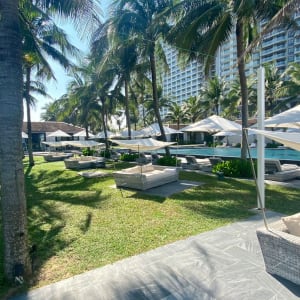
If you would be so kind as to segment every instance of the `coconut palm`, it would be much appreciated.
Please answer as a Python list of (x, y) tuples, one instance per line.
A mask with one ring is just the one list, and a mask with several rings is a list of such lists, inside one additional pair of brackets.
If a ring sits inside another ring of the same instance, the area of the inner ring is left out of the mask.
[(184, 102), (183, 106), (183, 110), (186, 116), (187, 121), (191, 123), (194, 123), (202, 118), (208, 117), (208, 116), (201, 106), (200, 99), (199, 97), (195, 96), (191, 96)]
[(66, 69), (71, 67), (72, 65), (66, 57), (67, 54), (77, 56), (79, 52), (68, 40), (66, 34), (59, 28), (55, 24), (47, 15), (41, 13), (39, 9), (32, 5), (28, 6), (24, 5), (22, 10), (22, 14), (24, 22), (21, 22), (22, 27), (23, 45), (23, 62), (25, 86), (25, 97), (27, 109), (27, 122), (28, 144), (29, 163), (32, 167), (34, 163), (32, 148), (31, 115), (30, 117), (30, 86), (32, 71), (35, 71), (35, 77), (41, 79), (45, 78), (49, 79), (51, 78), (56, 79), (46, 57), (50, 57), (59, 63), (63, 67)]
[[(263, 1), (223, 1), (211, 0), (197, 1), (183, 0), (173, 8), (173, 20), (177, 19), (176, 24), (170, 32), (168, 39), (171, 43), (175, 44), (185, 51), (185, 55), (189, 51), (189, 59), (198, 59), (205, 63), (205, 70), (207, 75), (214, 61), (216, 52), (221, 45), (228, 40), (231, 34), (234, 34), (236, 38), (237, 60), (237, 65), (241, 90), (241, 104), (242, 126), (245, 129), (248, 125), (248, 93), (245, 69), (245, 51), (252, 41), (257, 32), (259, 22), (269, 20), (263, 28), (262, 33), (266, 32), (275, 25), (274, 19), (278, 20), (282, 17), (284, 11), (285, 21), (293, 6), (298, 5), (296, 0), (290, 1), (273, 0)], [(244, 160), (247, 156), (247, 137), (243, 134), (241, 156)]]
[(215, 76), (207, 81), (205, 86), (202, 89), (200, 93), (201, 104), (205, 107), (206, 111), (212, 112), (208, 114), (214, 114), (219, 115), (221, 105), (224, 100), (226, 92), (225, 93), (226, 85), (225, 81)]
[(169, 30), (170, 26), (165, 17), (160, 14), (167, 8), (172, 5), (172, 0), (115, 0), (114, 5), (114, 22), (116, 29), (125, 39), (129, 39), (133, 38), (139, 41), (137, 45), (141, 57), (148, 59), (149, 63), (152, 87), (152, 93), (155, 115), (160, 128), (162, 139), (166, 141), (166, 138), (159, 110), (159, 101), (157, 85), (157, 74), (156, 57), (160, 56), (160, 57), (165, 63), (166, 61), (163, 50), (162, 51), (161, 37)]
[(282, 104), (280, 108), (285, 107), (285, 109), (289, 108), (292, 105), (294, 105), (300, 102), (300, 96), (299, 98), (300, 92), (300, 64), (298, 63), (291, 63), (286, 70), (283, 75), (285, 79), (283, 86), (285, 90), (287, 96), (281, 101)]
[[(0, 69), (6, 74), (0, 78), (0, 133), (1, 137), (0, 148), (0, 172), (2, 225), (4, 244), (4, 276), (9, 280), (13, 281), (17, 275), (21, 281), (23, 275), (30, 274), (30, 269), (28, 245), (26, 202), (24, 187), (24, 177), (22, 159), (22, 144), (21, 135), (23, 118), (22, 101), (23, 81), (22, 74), (22, 33), (20, 24), (24, 19), (22, 12), (22, 5), (32, 5), (32, 1), (26, 0), (0, 0), (1, 13), (0, 26), (0, 55), (2, 59), (0, 61)], [(61, 16), (70, 17), (78, 28), (81, 22), (86, 23), (94, 20), (96, 1), (88, 0), (83, 1), (59, 0), (40, 0), (35, 2), (36, 6), (40, 8), (44, 13), (53, 13), (58, 12)]]
[(169, 112), (167, 114), (165, 118), (165, 121), (175, 122), (178, 131), (180, 128), (180, 124), (184, 122), (186, 120), (186, 116), (184, 111), (182, 107), (175, 102), (174, 102), (170, 104), (168, 108), (169, 108)]

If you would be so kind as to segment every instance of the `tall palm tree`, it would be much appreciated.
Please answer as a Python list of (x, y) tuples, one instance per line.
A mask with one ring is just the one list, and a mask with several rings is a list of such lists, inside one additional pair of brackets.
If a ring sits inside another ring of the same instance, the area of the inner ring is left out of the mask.
[[(189, 56), (192, 60), (196, 58), (205, 63), (205, 70), (207, 74), (214, 61), (216, 52), (221, 45), (228, 40), (231, 34), (234, 34), (236, 38), (237, 60), (237, 65), (241, 90), (241, 102), (242, 128), (248, 127), (248, 93), (245, 69), (245, 57), (244, 53), (253, 40), (253, 37), (257, 34), (257, 30), (259, 22), (269, 20), (265, 26), (268, 30), (275, 25), (273, 18), (279, 19), (282, 12), (285, 12), (285, 20), (293, 5), (299, 5), (296, 0), (288, 1), (275, 0), (257, 1), (242, 1), (238, 0), (228, 1), (209, 0), (197, 1), (183, 0), (173, 8), (173, 20), (178, 16), (178, 20), (169, 35), (169, 41), (177, 45), (186, 52), (190, 51)], [(247, 156), (247, 137), (243, 133), (241, 156), (244, 160)], [(267, 32), (263, 28), (262, 33)]]
[[(9, 280), (13, 281), (15, 277), (30, 274), (30, 269), (28, 245), (26, 202), (24, 187), (24, 177), (22, 159), (22, 142), (21, 135), (23, 118), (22, 99), (23, 82), (22, 73), (22, 35), (20, 23), (22, 17), (22, 5), (28, 5), (33, 3), (29, 0), (0, 0), (1, 13), (0, 24), (0, 58), (0, 70), (6, 75), (0, 77), (0, 133), (1, 137), (0, 146), (0, 173), (2, 226), (4, 242), (4, 276)], [(40, 9), (45, 13), (52, 12), (50, 13), (58, 12), (61, 16), (70, 17), (78, 27), (80, 22), (86, 21), (85, 24), (95, 17), (95, 8), (97, 1), (87, 0), (83, 1), (61, 0), (50, 1), (46, 0), (34, 1)]]
[(203, 88), (200, 93), (200, 100), (202, 104), (206, 109), (206, 110), (211, 112), (214, 114), (219, 115), (221, 106), (223, 101), (224, 101), (225, 95), (226, 84), (224, 80), (219, 78), (216, 76), (207, 81), (206, 85)]
[(183, 106), (183, 110), (186, 116), (188, 122), (193, 123), (194, 123), (202, 118), (208, 117), (208, 116), (205, 111), (204, 113), (202, 106), (201, 108), (200, 98), (196, 96), (191, 96), (184, 102)]
[(282, 104), (280, 99), (281, 99), (286, 96), (286, 90), (284, 86), (284, 82), (283, 77), (280, 73), (278, 69), (276, 68), (275, 64), (268, 64), (264, 66), (265, 68), (265, 106), (266, 116), (270, 117), (271, 116), (278, 111)]
[[(36, 81), (31, 80), (30, 76), (31, 72), (30, 68), (25, 68), (25, 72), (26, 72), (25, 76), (24, 89), (24, 93), (23, 97), (25, 101), (27, 117), (27, 125), (28, 141), (28, 145), (27, 150), (28, 148), (29, 164), (30, 166), (34, 166), (33, 150), (32, 145), (32, 139), (31, 118), (31, 114), (30, 112), (32, 107), (34, 107), (37, 102), (37, 98), (34, 97), (33, 94), (37, 94), (41, 95), (44, 97), (52, 98), (46, 93), (46, 89), (45, 86), (42, 82)], [(23, 65), (24, 67), (24, 63), (23, 61)]]
[(6, 75), (0, 77), (0, 133), (1, 137), (0, 144), (0, 172), (2, 225), (4, 244), (4, 273), (6, 278), (13, 281), (15, 272), (20, 270), (20, 276), (25, 272), (30, 272), (29, 264), (26, 208), (26, 202), (24, 190), (24, 177), (22, 159), (22, 147), (21, 136), (23, 116), (22, 105), (22, 92), (23, 88), (22, 77), (22, 44), (19, 23), (18, 0), (7, 1), (5, 0), (0, 0), (1, 13), (0, 26), (0, 58), (0, 67), (1, 73)]
[(34, 163), (32, 148), (32, 134), (31, 127), (30, 104), (30, 86), (32, 71), (36, 71), (35, 77), (41, 79), (45, 78), (49, 79), (51, 78), (56, 79), (46, 58), (50, 57), (59, 63), (63, 67), (66, 69), (71, 67), (72, 65), (66, 57), (67, 54), (77, 56), (79, 52), (68, 40), (66, 34), (59, 28), (55, 24), (47, 15), (41, 13), (39, 9), (32, 5), (28, 6), (24, 5), (22, 10), (23, 22), (21, 22), (23, 39), (23, 62), (25, 86), (25, 97), (27, 108), (27, 122), (28, 144), (29, 163), (32, 167)]
[(177, 126), (177, 130), (181, 129), (180, 128), (180, 124), (186, 120), (186, 116), (184, 111), (182, 107), (175, 102), (174, 102), (168, 106), (169, 110), (165, 118), (165, 121), (175, 122), (175, 123)]
[(152, 87), (152, 94), (153, 98), (155, 115), (160, 128), (162, 139), (166, 141), (166, 138), (159, 109), (159, 102), (157, 86), (157, 77), (156, 54), (160, 53), (160, 57), (166, 62), (162, 48), (161, 37), (168, 32), (170, 26), (165, 17), (161, 15), (165, 10), (167, 8), (172, 5), (172, 0), (115, 0), (114, 5), (114, 21), (116, 28), (120, 35), (123, 35), (125, 39), (129, 38), (139, 39), (138, 48), (142, 57), (148, 58), (149, 62)]
[(287, 96), (281, 102), (282, 104), (280, 108), (285, 107), (286, 109), (290, 107), (292, 105), (299, 104), (300, 100), (300, 64), (298, 63), (291, 63), (285, 71), (283, 75), (284, 77), (283, 89), (285, 90)]
[[(237, 77), (231, 84), (230, 87), (226, 93), (226, 97), (224, 99), (223, 103), (223, 107), (221, 115), (226, 118), (233, 120), (237, 118), (241, 118), (241, 111), (240, 109), (242, 101), (240, 81)], [(248, 100), (248, 112), (250, 116), (254, 116), (257, 112), (257, 82), (254, 76), (250, 76), (247, 78)]]

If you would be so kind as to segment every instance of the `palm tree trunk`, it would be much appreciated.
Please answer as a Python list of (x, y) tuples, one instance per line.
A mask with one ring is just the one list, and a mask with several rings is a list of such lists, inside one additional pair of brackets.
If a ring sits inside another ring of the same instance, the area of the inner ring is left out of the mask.
[[(241, 113), (242, 119), (242, 127), (243, 129), (248, 127), (248, 92), (246, 75), (245, 70), (245, 60), (243, 54), (245, 49), (244, 48), (243, 22), (240, 19), (237, 23), (236, 28), (237, 53), (238, 63), (238, 67), (239, 77), (241, 89), (242, 109)], [(241, 155), (241, 159), (246, 159), (247, 157), (247, 138), (246, 134), (247, 134), (245, 130), (243, 130), (242, 136)]]
[(22, 150), (22, 142), (21, 135), (23, 118), (22, 99), (23, 84), (22, 80), (21, 39), (19, 27), (18, 10), (18, 0), (0, 0), (1, 13), (0, 28), (0, 71), (0, 134), (1, 138), (0, 143), (0, 172), (2, 225), (4, 244), (4, 274), (7, 279), (12, 281), (15, 277), (16, 271), (20, 271), (19, 274), (29, 274), (30, 270), (27, 239), (27, 221), (26, 202), (24, 188), (24, 175), (22, 159), (23, 155)]
[(101, 114), (102, 116), (102, 123), (105, 139), (105, 144), (106, 150), (109, 150), (109, 145), (107, 133), (106, 119), (105, 108), (105, 99), (102, 97), (100, 97), (100, 100), (102, 104)]
[(32, 144), (32, 130), (31, 123), (30, 104), (30, 91), (31, 71), (31, 67), (27, 65), (26, 70), (25, 97), (27, 112), (27, 120), (28, 146), (29, 164), (30, 166), (34, 166), (34, 162)]
[[(150, 66), (151, 70), (152, 88), (154, 105), (154, 109), (158, 124), (160, 129), (161, 135), (163, 141), (166, 141), (166, 137), (163, 126), (159, 110), (159, 103), (157, 89), (157, 84), (156, 69), (156, 65), (154, 51), (154, 46), (153, 44), (152, 51), (150, 51)], [(166, 154), (168, 156), (170, 156), (170, 151), (168, 147), (165, 148)]]
[(129, 99), (128, 86), (128, 82), (126, 78), (124, 82), (125, 84), (125, 107), (126, 121), (127, 125), (128, 135), (129, 141), (131, 138), (131, 126), (129, 110)]

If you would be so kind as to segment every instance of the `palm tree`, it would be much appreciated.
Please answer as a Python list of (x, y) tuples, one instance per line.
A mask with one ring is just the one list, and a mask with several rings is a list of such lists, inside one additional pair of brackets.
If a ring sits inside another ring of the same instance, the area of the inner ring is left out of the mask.
[(14, 0), (10, 1), (0, 0), (1, 13), (0, 30), (0, 55), (2, 58), (0, 61), (0, 69), (6, 74), (0, 78), (0, 133), (1, 137), (0, 146), (0, 172), (2, 225), (4, 242), (4, 275), (10, 280), (14, 279), (15, 270), (20, 270), (20, 275), (23, 275), (23, 270), (30, 273), (27, 237), (26, 201), (24, 190), (24, 177), (22, 159), (22, 147), (21, 136), (23, 116), (22, 107), (22, 92), (23, 88), (22, 77), (22, 50), (21, 36), (19, 26), (18, 1)]
[(220, 79), (216, 76), (207, 81), (206, 85), (203, 88), (200, 93), (200, 100), (202, 104), (205, 108), (206, 110), (211, 112), (214, 114), (219, 115), (221, 106), (223, 101), (224, 101), (225, 95), (226, 84), (224, 80)]
[[(22, 159), (22, 142), (21, 135), (23, 118), (22, 101), (23, 82), (22, 75), (22, 33), (20, 25), (21, 21), (26, 21), (22, 12), (22, 5), (32, 5), (32, 1), (26, 0), (14, 0), (8, 1), (4, 0), (0, 0), (1, 13), (0, 26), (0, 55), (2, 59), (0, 61), (0, 69), (5, 71), (5, 76), (1, 76), (0, 81), (0, 133), (1, 137), (0, 148), (0, 172), (2, 225), (4, 244), (4, 275), (8, 280), (13, 281), (16, 276), (23, 276), (31, 273), (30, 269), (28, 245), (26, 202), (24, 187), (24, 177)], [(95, 20), (95, 9), (96, 1), (89, 0), (81, 1), (61, 0), (51, 1), (41, 0), (36, 2), (37, 6), (45, 13), (49, 12), (54, 13), (56, 10), (61, 16), (70, 17), (74, 21), (76, 26), (83, 21), (87, 22), (91, 20)]]
[(199, 97), (195, 96), (191, 96), (184, 102), (183, 106), (183, 110), (186, 116), (187, 121), (191, 123), (194, 123), (202, 118), (208, 117), (208, 115), (206, 115), (206, 112), (204, 112), (201, 106), (201, 104), (199, 100)]
[(280, 108), (284, 105), (286, 109), (288, 108), (292, 105), (294, 105), (300, 102), (300, 96), (299, 98), (300, 90), (300, 64), (298, 63), (291, 63), (286, 70), (283, 75), (285, 79), (283, 84), (283, 88), (285, 91), (286, 96), (281, 102), (282, 104)]
[[(157, 121), (157, 117), (155, 111), (155, 103), (153, 100), (152, 96), (149, 95), (149, 96), (145, 98), (143, 104), (145, 111), (145, 115), (144, 117), (146, 121), (144, 121), (148, 124), (150, 124)], [(157, 88), (158, 104), (158, 108), (160, 109), (164, 108), (168, 108), (171, 102), (170, 98), (167, 97), (163, 95), (163, 91), (161, 86), (158, 86)]]
[(120, 36), (124, 36), (124, 39), (130, 39), (139, 40), (137, 46), (142, 58), (148, 58), (149, 62), (152, 87), (152, 96), (153, 98), (155, 115), (160, 128), (162, 139), (166, 142), (166, 138), (159, 110), (159, 102), (157, 84), (157, 76), (156, 55), (158, 52), (165, 63), (166, 61), (162, 48), (161, 37), (169, 30), (170, 26), (167, 21), (166, 17), (162, 16), (162, 12), (172, 4), (171, 0), (120, 0), (116, 0), (114, 3), (114, 24)]
[[(224, 98), (223, 105), (223, 109), (221, 115), (226, 118), (233, 120), (241, 117), (240, 113), (241, 113), (240, 107), (241, 107), (242, 100), (240, 83), (237, 77), (231, 84), (229, 89), (226, 93), (226, 97)], [(254, 76), (250, 76), (247, 78), (248, 100), (248, 111), (250, 116), (254, 116), (257, 112), (257, 84), (256, 80)]]
[(281, 98), (282, 99), (286, 94), (286, 90), (284, 86), (284, 82), (283, 77), (280, 73), (279, 71), (274, 64), (268, 64), (264, 66), (265, 68), (265, 106), (266, 116), (270, 117), (271, 116), (278, 111), (282, 104)]
[(177, 126), (177, 130), (181, 129), (180, 128), (180, 124), (186, 120), (185, 112), (184, 111), (182, 107), (175, 102), (174, 102), (168, 106), (169, 110), (165, 118), (165, 121), (175, 122), (175, 123)]
[(31, 167), (34, 166), (34, 162), (32, 144), (32, 139), (31, 118), (31, 107), (34, 107), (37, 101), (37, 99), (32, 95), (34, 94), (32, 93), (41, 95), (45, 97), (52, 98), (46, 93), (46, 89), (45, 86), (42, 82), (36, 81), (34, 81), (30, 79), (30, 75), (31, 73), (30, 68), (25, 68), (26, 72), (26, 76), (24, 84), (24, 93), (23, 97), (25, 101), (27, 117), (27, 122), (28, 144), (28, 148), (29, 164)]
[[(188, 50), (190, 59), (198, 59), (205, 63), (205, 70), (207, 74), (214, 61), (216, 52), (221, 45), (228, 40), (229, 37), (233, 32), (236, 38), (237, 63), (239, 78), (241, 89), (241, 104), (242, 126), (245, 129), (248, 125), (248, 93), (245, 69), (245, 52), (248, 46), (257, 32), (258, 25), (260, 21), (270, 20), (265, 26), (261, 32), (264, 33), (275, 25), (273, 18), (279, 19), (284, 11), (285, 20), (290, 12), (292, 6), (298, 5), (296, 0), (288, 1), (271, 0), (263, 1), (222, 1), (212, 0), (196, 1), (184, 0), (173, 8), (173, 20), (179, 15), (177, 22), (169, 34), (169, 41), (184, 50), (186, 55)], [(241, 156), (244, 160), (247, 156), (247, 137), (243, 133)]]
[(48, 16), (41, 13), (36, 7), (32, 6), (28, 7), (24, 5), (22, 13), (27, 22), (22, 22), (23, 48), (23, 62), (25, 82), (25, 97), (27, 108), (27, 121), (28, 143), (29, 164), (33, 167), (34, 163), (32, 148), (32, 134), (31, 127), (30, 104), (30, 86), (32, 71), (36, 70), (36, 77), (40, 79), (46, 78), (48, 79), (52, 78), (55, 79), (55, 77), (50, 66), (47, 61), (46, 56), (58, 61), (65, 69), (70, 68), (71, 64), (65, 54), (78, 55), (78, 50), (70, 44), (64, 32), (56, 26)]

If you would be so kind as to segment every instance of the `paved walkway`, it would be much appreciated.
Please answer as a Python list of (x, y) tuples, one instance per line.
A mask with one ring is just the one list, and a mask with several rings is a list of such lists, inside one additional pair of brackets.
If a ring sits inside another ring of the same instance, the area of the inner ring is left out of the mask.
[[(274, 277), (265, 272), (263, 260), (255, 233), (256, 228), (263, 225), (262, 216), (258, 214), (250, 218), (212, 231), (200, 234), (153, 250), (73, 277), (32, 291), (27, 294), (14, 298), (14, 300), (38, 300), (45, 299), (66, 300), (70, 299), (99, 300), (122, 299), (120, 300), (159, 299), (171, 300), (180, 299), (204, 300), (208, 299), (235, 300), (288, 300), (299, 299), (300, 293), (300, 287)], [(272, 212), (267, 212), (267, 216), (270, 222), (277, 220), (282, 216)]]

